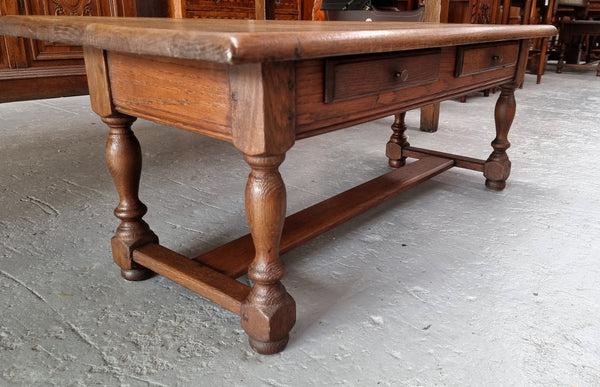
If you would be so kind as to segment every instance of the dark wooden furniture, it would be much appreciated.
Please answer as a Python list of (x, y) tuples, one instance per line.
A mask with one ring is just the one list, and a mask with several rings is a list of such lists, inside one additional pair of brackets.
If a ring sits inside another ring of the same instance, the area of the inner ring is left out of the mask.
[[(93, 108), (110, 128), (106, 149), (107, 162), (121, 200), (114, 213), (121, 222), (112, 241), (113, 257), (127, 280), (143, 280), (157, 272), (238, 314), (253, 349), (266, 355), (282, 351), (295, 321), (295, 302), (280, 281), (286, 271), (279, 255), (386, 200), (454, 166), (483, 172), (488, 189), (503, 190), (510, 171), (508, 134), (516, 109), (514, 93), (524, 74), (530, 39), (556, 33), (553, 26), (480, 26), (453, 24), (332, 22), (300, 22), (149, 19), (25, 17), (9, 16), (0, 19), (0, 33), (83, 45)], [(130, 127), (137, 117), (150, 119), (232, 142), (250, 167), (245, 194), (250, 234), (190, 260), (163, 246), (143, 218), (147, 207), (137, 198), (142, 163), (140, 145)], [(278, 168), (295, 141), (490, 87), (502, 88), (495, 110), (496, 131), (490, 156), (484, 160), (413, 147), (408, 143), (401, 113), (397, 118), (385, 153), (395, 170), (286, 218), (286, 189)], [(254, 282), (251, 288), (235, 279), (247, 272)], [(405, 165), (406, 157), (419, 159)]]
[(500, 0), (448, 0), (448, 13), (447, 18), (448, 22), (461, 23), (488, 24), (497, 24), (500, 20)]
[(248, 19), (263, 20), (267, 19), (284, 20), (297, 20), (301, 18), (301, 0), (295, 0), (208, 0), (169, 0), (169, 16), (173, 18), (206, 18), (229, 19)]
[[(65, 44), (59, 44), (46, 41), (33, 40), (4, 36), (0, 36), (0, 102), (78, 95), (88, 93), (83, 60), (83, 52), (81, 47)], [(79, 1), (57, 0), (26, 0), (14, 1), (2, 0), (0, 4), (0, 15), (74, 15), (97, 16), (137, 16), (135, 0), (99, 0)]]
[[(571, 21), (565, 21), (560, 23), (560, 29), (559, 42), (560, 50), (559, 59), (557, 65), (557, 73), (561, 73), (565, 66), (590, 67), (594, 65), (593, 61), (589, 57), (585, 59), (586, 64), (579, 64), (579, 59), (578, 57), (576, 63), (570, 64), (565, 64), (565, 52), (568, 46), (576, 46), (578, 51), (581, 43), (581, 39), (586, 36), (593, 37), (600, 37), (600, 21), (588, 20), (573, 20)], [(596, 75), (600, 77), (600, 60), (596, 67)], [(588, 56), (591, 56), (591, 50), (588, 50)]]

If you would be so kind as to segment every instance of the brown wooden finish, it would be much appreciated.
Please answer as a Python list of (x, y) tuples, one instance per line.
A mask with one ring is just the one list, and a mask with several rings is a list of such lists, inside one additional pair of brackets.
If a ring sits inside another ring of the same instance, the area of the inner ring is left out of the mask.
[(489, 44), (474, 46), (464, 46), (459, 48), (457, 54), (457, 60), (455, 74), (458, 77), (494, 70), (499, 68), (503, 68), (513, 66), (517, 63), (519, 42), (507, 42), (500, 44)]
[[(470, 92), (501, 85), (513, 79), (515, 74), (515, 66), (497, 69), (459, 77), (454, 76), (456, 59), (456, 47), (442, 47), (439, 71), (439, 81), (398, 90), (384, 91), (378, 94), (367, 95), (332, 103), (325, 103), (323, 92), (326, 88), (325, 84), (326, 78), (323, 74), (323, 61), (316, 60), (302, 62), (298, 64), (296, 72), (297, 95), (296, 100), (296, 130), (298, 138), (307, 137), (328, 131), (344, 127), (348, 124), (356, 124), (369, 121), (382, 116), (421, 107), (424, 101), (436, 102), (460, 96)], [(355, 79), (365, 78), (364, 73), (354, 73)], [(516, 55), (518, 56), (519, 47), (515, 47)], [(347, 114), (352, 111), (352, 115)]]
[(492, 142), (492, 146), (494, 150), (484, 165), (484, 175), (486, 178), (486, 185), (489, 189), (496, 190), (500, 190), (504, 189), (507, 179), (510, 173), (511, 163), (507, 156), (506, 151), (510, 146), (507, 136), (516, 112), (516, 105), (514, 95), (514, 91), (519, 83), (514, 82), (501, 87), (501, 93), (496, 104), (495, 109), (496, 137)]
[(267, 19), (286, 20), (299, 20), (301, 16), (299, 0), (284, 0), (276, 1), (254, 0), (169, 0), (169, 16), (176, 18), (196, 18), (231, 19), (248, 19), (263, 20)]
[(88, 46), (84, 47), (86, 72), (90, 75), (87, 78), (89, 89), (92, 91), (90, 95), (92, 108), (100, 117), (108, 117), (118, 113), (114, 106), (106, 60), (105, 51)]
[(440, 107), (440, 103), (436, 103), (434, 104), (421, 107), (420, 122), (420, 131), (432, 133), (437, 131), (439, 124)]
[(135, 250), (133, 254), (133, 261), (189, 289), (235, 313), (241, 316), (241, 305), (250, 292), (250, 287), (208, 267), (157, 244), (148, 244)]
[(447, 17), (446, 22), (457, 23), (495, 24), (499, 19), (500, 0), (449, 0), (447, 7)]
[[(570, 45), (577, 46), (577, 51), (579, 51), (580, 40), (585, 36), (596, 37), (600, 37), (600, 20), (573, 20), (560, 23), (560, 29), (559, 42), (560, 48), (559, 59), (556, 72), (560, 74), (565, 66), (596, 68), (596, 75), (600, 77), (600, 60), (596, 65), (591, 61), (585, 64), (573, 63), (569, 64), (565, 63), (565, 53)], [(579, 56), (579, 52), (577, 52), (577, 56)]]
[[(391, 167), (398, 168), (404, 166), (406, 158), (403, 154), (403, 149), (409, 146), (408, 137), (404, 134), (407, 129), (405, 122), (405, 118), (406, 112), (405, 112), (395, 114), (394, 122), (391, 127), (393, 132), (386, 146), (386, 155), (389, 159), (388, 163)], [(435, 105), (427, 105), (431, 107)]]
[(259, 353), (270, 354), (280, 352), (287, 345), (289, 333), (295, 322), (295, 302), (280, 281), (285, 272), (285, 267), (279, 256), (279, 246), (285, 218), (286, 204), (286, 192), (284, 183), (278, 171), (278, 167), (284, 159), (284, 153), (279, 154), (259, 156), (245, 155), (245, 160), (252, 169), (246, 187), (246, 212), (256, 255), (248, 268), (248, 274), (254, 281), (254, 285), (241, 308), (242, 316), (242, 326), (249, 336), (249, 341), (252, 348)]
[[(107, 56), (113, 81), (111, 85), (112, 99), (118, 110), (124, 113), (165, 123), (177, 122), (181, 126), (218, 138), (230, 140), (232, 135), (231, 130), (231, 113), (229, 107), (229, 87), (227, 67), (221, 64), (159, 57), (141, 56), (111, 52)], [(139, 72), (140, 67), (147, 68), (144, 72)]]
[[(122, 51), (125, 47), (128, 53), (198, 60), (231, 64), (271, 61), (297, 60), (383, 52), (390, 52), (520, 39), (548, 36), (557, 32), (553, 26), (517, 26), (380, 22), (382, 23), (349, 22), (266, 21), (166, 19), (140, 18), (101, 18), (22, 16), (7, 16), (2, 18), (2, 31), (6, 34), (35, 38), (50, 39), (65, 43), (79, 45), (93, 45), (109, 51)], [(36, 26), (33, 30), (25, 26), (30, 23)]]
[(356, 56), (327, 59), (325, 63), (325, 103), (337, 102), (370, 95), (377, 95), (383, 92), (394, 91), (432, 83), (439, 79), (440, 54), (442, 50), (437, 49), (429, 51), (420, 50), (417, 52), (411, 53), (371, 55), (367, 58)]
[(247, 183), (245, 195), (247, 220), (250, 228), (255, 249), (255, 256), (248, 269), (248, 274), (255, 284), (241, 307), (243, 328), (248, 333), (250, 346), (259, 353), (270, 354), (280, 352), (287, 345), (289, 333), (295, 322), (295, 302), (280, 281), (286, 270), (279, 256), (279, 248), (286, 210), (286, 189), (278, 169), (285, 157), (285, 153), (294, 144), (295, 134), (293, 130), (295, 83), (293, 62), (271, 63), (244, 64), (230, 69), (233, 143), (241, 151), (251, 170)]
[[(530, 38), (553, 34), (553, 26), (501, 27), (403, 23), (301, 22), (131, 19), (4, 17), (0, 20), (0, 32), (84, 46), (92, 106), (110, 128), (106, 149), (107, 162), (120, 198), (115, 214), (121, 222), (112, 241), (113, 257), (126, 279), (142, 280), (157, 272), (239, 314), (253, 350), (266, 354), (280, 352), (286, 345), (296, 318), (296, 304), (281, 282), (286, 269), (279, 255), (388, 199), (454, 166), (483, 172), (489, 189), (503, 189), (510, 170), (508, 133), (515, 113), (514, 89), (523, 80)], [(232, 142), (250, 167), (245, 196), (250, 234), (190, 260), (157, 244), (159, 240), (142, 218), (147, 209), (138, 196), (141, 167), (141, 148), (130, 127), (137, 115)], [(411, 147), (405, 135), (404, 114), (397, 114), (385, 152), (393, 171), (286, 218), (286, 188), (278, 169), (286, 154), (298, 139), (323, 133), (493, 86), (502, 86), (495, 112), (496, 132), (489, 159), (483, 160)], [(234, 280), (246, 271), (255, 284), (250, 288)], [(368, 68), (374, 82), (360, 82), (356, 88), (346, 88), (346, 84), (364, 78)], [(420, 159), (406, 164), (407, 157)], [(500, 65), (494, 55), (504, 57)]]
[[(293, 249), (384, 202), (409, 189), (439, 174), (452, 167), (455, 162), (449, 158), (429, 157), (383, 175), (287, 217), (283, 229), (280, 245), (280, 253), (282, 254)], [(246, 273), (249, 265), (254, 256), (254, 248), (250, 233), (233, 241), (208, 252), (194, 259), (232, 278), (236, 278)], [(227, 255), (227, 260), (223, 259)]]
[(421, 159), (429, 156), (433, 156), (445, 159), (450, 159), (454, 161), (454, 167), (468, 169), (476, 171), (483, 172), (484, 168), (485, 160), (479, 159), (458, 155), (426, 149), (414, 147), (409, 145), (402, 148), (402, 157), (406, 158), (411, 157), (409, 158)]
[(115, 216), (120, 219), (121, 223), (117, 229), (116, 234), (111, 241), (114, 261), (121, 267), (122, 276), (126, 279), (135, 281), (145, 279), (151, 276), (153, 272), (133, 262), (133, 251), (149, 243), (158, 243), (157, 237), (142, 218), (147, 211), (146, 206), (139, 200), (138, 193), (142, 162), (140, 145), (131, 129), (131, 125), (135, 118), (116, 114), (111, 116), (102, 117), (103, 121), (111, 128), (106, 145), (106, 156), (108, 167), (113, 179), (121, 201), (114, 212)]
[[(0, 94), (0, 102), (79, 95), (88, 93), (83, 60), (82, 48), (78, 46), (51, 42), (44, 40), (33, 40), (4, 36), (0, 36)], [(135, 0), (96, 0), (82, 1), (54, 0), (1, 0), (0, 5), (0, 15), (56, 15), (137, 16)]]

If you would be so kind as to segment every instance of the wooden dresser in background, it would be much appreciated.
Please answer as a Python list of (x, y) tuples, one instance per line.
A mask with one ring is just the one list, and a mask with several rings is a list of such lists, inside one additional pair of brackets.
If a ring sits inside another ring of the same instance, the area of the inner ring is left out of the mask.
[[(0, 102), (4, 102), (87, 94), (88, 92), (84, 66), (82, 49), (79, 47), (42, 41), (4, 36), (0, 35)], [(76, 15), (99, 16), (120, 16), (157, 15), (167, 10), (161, 10), (160, 0), (137, 0), (141, 5), (136, 7), (136, 0), (0, 0), (0, 15)]]
[(297, 20), (301, 19), (301, 0), (169, 0), (169, 16), (176, 18), (206, 18), (229, 19), (249, 19), (262, 20), (266, 19), (287, 20)]

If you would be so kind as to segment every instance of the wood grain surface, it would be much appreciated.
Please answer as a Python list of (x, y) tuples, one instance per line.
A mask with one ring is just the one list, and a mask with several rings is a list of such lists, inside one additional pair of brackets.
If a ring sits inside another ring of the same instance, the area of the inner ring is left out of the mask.
[(184, 58), (225, 63), (242, 63), (315, 58), (330, 56), (384, 52), (504, 40), (533, 38), (549, 36), (556, 33), (555, 27), (548, 25), (485, 25), (385, 22), (346, 22), (209, 20), (144, 18), (13, 16), (2, 16), (0, 20), (0, 33), (86, 46), (92, 46), (108, 50), (160, 56)]

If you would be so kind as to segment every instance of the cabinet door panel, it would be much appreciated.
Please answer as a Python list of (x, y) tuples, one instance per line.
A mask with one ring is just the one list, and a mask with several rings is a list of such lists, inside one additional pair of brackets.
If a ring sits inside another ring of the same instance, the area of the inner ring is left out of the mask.
[[(28, 0), (27, 13), (36, 15), (101, 16), (118, 15), (122, 14), (125, 7), (122, 7), (114, 1), (108, 0)], [(63, 61), (75, 61), (80, 64), (83, 57), (83, 53), (81, 47), (44, 41), (33, 40), (29, 41), (28, 52), (31, 61), (30, 66), (40, 65), (44, 64), (37, 62), (52, 61), (61, 61), (65, 64), (68, 64)]]
[[(81, 47), (0, 35), (0, 102), (87, 94), (87, 85)], [(0, 0), (0, 15), (16, 15), (21, 14), (42, 15), (125, 16), (136, 16), (136, 0)], [(160, 0), (140, 0), (148, 10)]]

